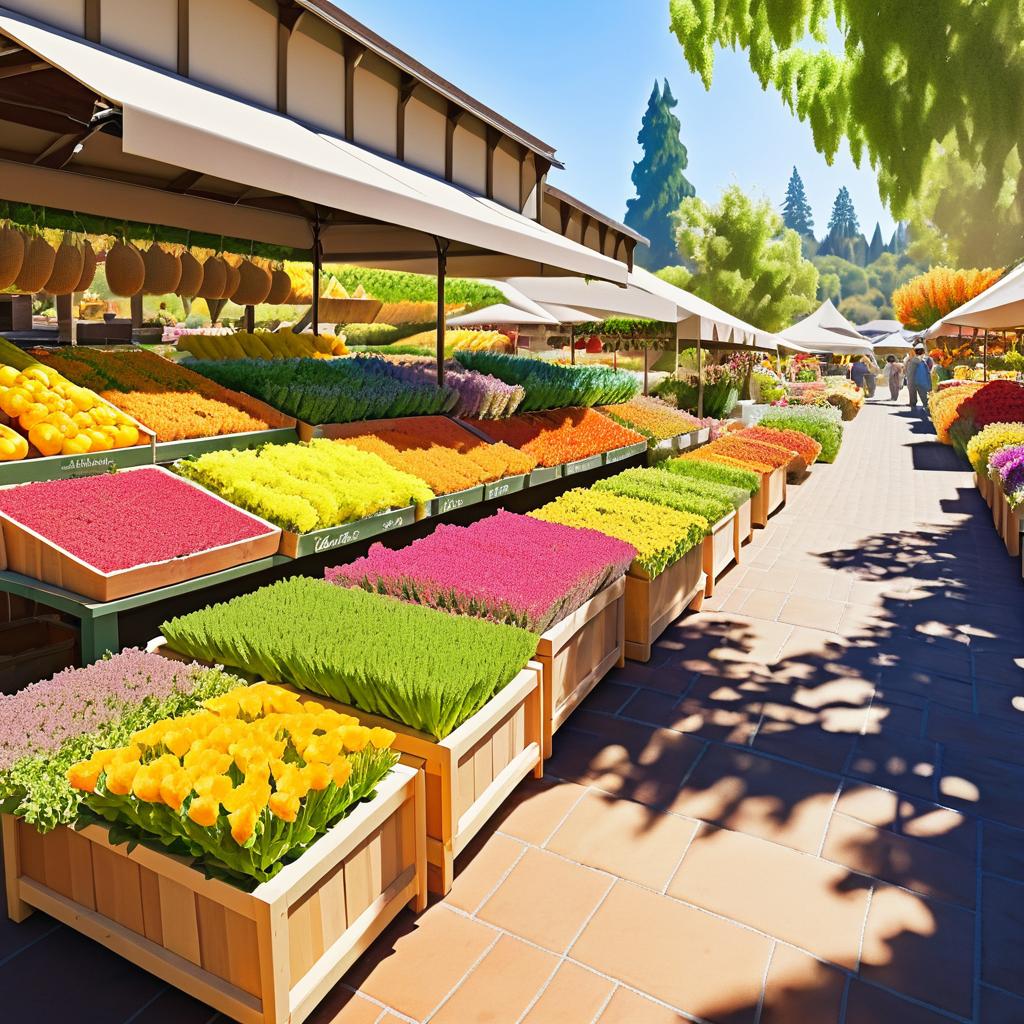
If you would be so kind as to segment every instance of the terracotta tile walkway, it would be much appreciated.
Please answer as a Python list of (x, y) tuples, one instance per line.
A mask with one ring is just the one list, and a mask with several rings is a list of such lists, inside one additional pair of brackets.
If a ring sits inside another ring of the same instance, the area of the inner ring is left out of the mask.
[[(527, 784), (464, 858), (454, 891), (417, 919), (403, 914), (311, 1019), (316, 1024), (435, 1022), (658, 1024), (687, 1020), (743, 1024), (935, 1024), (951, 1021), (1024, 1022), (1024, 639), (1020, 569), (1004, 554), (963, 466), (903, 409), (871, 405), (850, 427), (838, 465), (817, 468), (719, 586), (703, 612), (670, 628), (648, 666), (629, 665), (604, 682), (558, 736), (545, 782)], [(218, 1016), (39, 914), (20, 927), (0, 922), (0, 984), (6, 1021), (48, 1021), (72, 1014), (80, 1024), (202, 1024)]]

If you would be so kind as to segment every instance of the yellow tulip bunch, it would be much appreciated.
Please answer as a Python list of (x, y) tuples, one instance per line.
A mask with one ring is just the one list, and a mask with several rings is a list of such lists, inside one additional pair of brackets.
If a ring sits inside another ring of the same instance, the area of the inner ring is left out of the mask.
[(304, 848), (355, 803), (370, 793), (397, 760), (390, 749), (396, 735), (385, 727), (366, 728), (355, 718), (271, 684), (257, 683), (207, 701), (202, 711), (179, 718), (164, 719), (132, 735), (125, 747), (101, 750), (68, 770), (71, 786), (88, 794), (85, 805), (106, 820), (131, 825), (168, 846), (183, 844), (216, 867), (261, 880), (275, 873), (290, 848)]

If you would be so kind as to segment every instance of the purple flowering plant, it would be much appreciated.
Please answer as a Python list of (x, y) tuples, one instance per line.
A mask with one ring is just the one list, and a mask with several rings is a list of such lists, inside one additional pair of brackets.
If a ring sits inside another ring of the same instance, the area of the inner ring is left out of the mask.
[(42, 831), (73, 822), (82, 796), (67, 783), (67, 768), (101, 748), (123, 746), (134, 732), (162, 719), (193, 712), (205, 701), (240, 685), (242, 681), (217, 669), (172, 661), (133, 648), (81, 669), (67, 669), (12, 694), (0, 696), (0, 811), (22, 817)]
[(1010, 505), (1014, 510), (1024, 505), (1024, 444), (1011, 444), (995, 451), (989, 457), (989, 468), (998, 474), (1004, 492)]
[(464, 527), (442, 524), (430, 535), (396, 551), (374, 543), (366, 556), (349, 564), (327, 569), (324, 578), (340, 586), (353, 587), (452, 612), (515, 625), (540, 633), (576, 610), (597, 592), (624, 574), (637, 554), (632, 545), (592, 530), (554, 524), (500, 510), (496, 515)]

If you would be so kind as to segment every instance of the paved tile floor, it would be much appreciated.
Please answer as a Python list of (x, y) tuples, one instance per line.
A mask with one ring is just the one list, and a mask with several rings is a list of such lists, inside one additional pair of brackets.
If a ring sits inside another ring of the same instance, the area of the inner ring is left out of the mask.
[[(558, 735), (545, 781), (526, 784), (464, 857), (453, 893), (417, 919), (405, 912), (311, 1018), (314, 1024), (437, 1022), (656, 1024), (688, 1020), (741, 1024), (937, 1024), (952, 1021), (1024, 1023), (1024, 593), (1019, 568), (1004, 553), (963, 465), (906, 411), (879, 402), (850, 424), (839, 462), (815, 469), (721, 583), (702, 613), (684, 618), (666, 633), (648, 666), (629, 664), (606, 680)], [(38, 914), (20, 927), (0, 922), (0, 989), (4, 1021), (47, 1021), (72, 1015), (81, 1024), (201, 1024), (222, 1017)]]

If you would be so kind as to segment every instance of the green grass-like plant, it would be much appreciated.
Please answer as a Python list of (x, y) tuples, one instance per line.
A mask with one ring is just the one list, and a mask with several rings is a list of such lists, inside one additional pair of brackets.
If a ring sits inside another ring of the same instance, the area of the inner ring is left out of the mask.
[(639, 382), (633, 374), (600, 365), (564, 366), (542, 360), (485, 351), (459, 350), (453, 355), (465, 367), (499, 378), (507, 383), (524, 387), (527, 396), (517, 411), (538, 411), (556, 408), (619, 404), (634, 398), (640, 391)]
[(734, 506), (728, 501), (690, 486), (690, 481), (683, 477), (660, 469), (636, 469), (627, 470), (615, 476), (601, 480), (593, 485), (595, 490), (603, 490), (700, 516), (712, 525), (734, 512)]
[(788, 407), (771, 407), (758, 421), (758, 426), (799, 431), (815, 439), (822, 447), (817, 461), (824, 463), (833, 463), (839, 452), (843, 436), (842, 416), (839, 410), (831, 406), (818, 407), (806, 406), (790, 406)]
[(271, 682), (284, 682), (405, 724), (441, 740), (476, 713), (520, 671), (537, 649), (538, 635), (516, 627), (454, 615), (354, 589), (340, 588), (322, 580), (294, 577), (224, 603), (166, 621), (161, 628), (172, 650), (202, 660), (234, 667)]
[(699, 448), (697, 457), (670, 459), (660, 464), (659, 468), (696, 481), (702, 481), (744, 491), (746, 496), (739, 504), (751, 497), (759, 491), (761, 486), (761, 476), (755, 472), (699, 459)]

